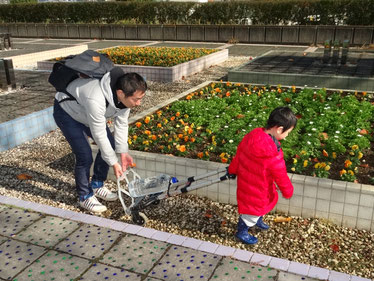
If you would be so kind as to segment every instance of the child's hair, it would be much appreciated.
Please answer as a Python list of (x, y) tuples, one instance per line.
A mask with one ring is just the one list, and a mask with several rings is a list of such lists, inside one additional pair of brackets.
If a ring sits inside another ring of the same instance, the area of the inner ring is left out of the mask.
[(297, 118), (290, 108), (288, 107), (276, 107), (271, 113), (269, 117), (267, 122), (266, 129), (270, 129), (274, 127), (283, 127), (283, 132), (287, 131), (288, 129), (296, 127), (297, 122)]

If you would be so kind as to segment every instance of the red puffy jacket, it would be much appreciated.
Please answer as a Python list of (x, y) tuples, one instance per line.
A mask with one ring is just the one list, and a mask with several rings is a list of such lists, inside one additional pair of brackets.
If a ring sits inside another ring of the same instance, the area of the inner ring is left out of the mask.
[(273, 139), (269, 135), (265, 133), (264, 128), (256, 128), (245, 136), (238, 146), (236, 154), (229, 166), (229, 174), (237, 174), (237, 198), (239, 214), (245, 214), (259, 216), (264, 215), (272, 210), (278, 201), (278, 195), (275, 183), (277, 184), (284, 198), (290, 198), (293, 193), (293, 186), (288, 176), (282, 150), (278, 152), (277, 147)]

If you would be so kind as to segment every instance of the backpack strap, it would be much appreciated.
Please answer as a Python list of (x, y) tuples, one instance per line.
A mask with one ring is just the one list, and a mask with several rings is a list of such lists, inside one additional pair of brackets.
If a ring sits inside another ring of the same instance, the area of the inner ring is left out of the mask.
[(79, 104), (75, 97), (70, 94), (70, 93), (65, 90), (64, 91), (60, 91), (66, 94), (67, 96), (68, 94), (68, 97), (61, 99), (63, 100), (58, 101), (59, 104), (66, 101), (70, 100), (74, 100)]
[[(64, 90), (65, 91), (60, 91), (64, 93), (68, 96), (68, 97), (61, 99), (63, 100), (58, 101), (59, 104), (63, 102), (68, 101), (70, 100), (75, 101), (79, 104), (75, 97), (71, 95), (68, 91)], [(109, 103), (107, 99), (105, 97), (106, 107), (106, 109), (109, 105)]]

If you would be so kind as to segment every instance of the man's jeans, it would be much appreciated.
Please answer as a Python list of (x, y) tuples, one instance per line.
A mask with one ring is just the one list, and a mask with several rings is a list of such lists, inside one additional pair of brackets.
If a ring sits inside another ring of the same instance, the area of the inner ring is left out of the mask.
[[(76, 121), (62, 109), (57, 101), (55, 99), (53, 116), (57, 125), (61, 130), (66, 139), (70, 145), (75, 156), (76, 161), (75, 166), (75, 177), (76, 187), (80, 202), (83, 201), (94, 194), (89, 182), (90, 170), (93, 160), (92, 155), (92, 151), (87, 139), (87, 136), (93, 138), (89, 128), (83, 124)], [(96, 157), (94, 165), (94, 173), (92, 177), (92, 181), (105, 181), (109, 170), (108, 164), (102, 159), (100, 150), (99, 150)], [(106, 129), (108, 138), (113, 148), (114, 148), (114, 138), (107, 125)]]

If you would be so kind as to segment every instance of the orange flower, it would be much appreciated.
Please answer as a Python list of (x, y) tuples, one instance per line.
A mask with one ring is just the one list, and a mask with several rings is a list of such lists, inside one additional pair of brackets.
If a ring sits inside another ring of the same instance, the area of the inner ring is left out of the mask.
[(284, 100), (284, 101), (288, 103), (291, 102), (291, 98), (286, 97)]
[(147, 130), (146, 130), (143, 132), (147, 135), (150, 135), (151, 133), (151, 131)]
[(161, 122), (160, 124), (159, 122), (157, 125), (158, 128), (161, 128), (162, 126)]
[(136, 124), (135, 124), (137, 128), (140, 128), (142, 124), (140, 123), (142, 122), (136, 122)]
[(344, 175), (344, 173), (345, 175), (347, 171), (344, 169), (343, 168), (340, 172), (340, 176)]
[(187, 142), (188, 142), (189, 138), (188, 136), (184, 136), (184, 141)]
[(231, 95), (230, 92), (227, 92), (226, 95), (226, 97), (229, 97)]
[(220, 93), (221, 91), (221, 89), (217, 88), (216, 87), (215, 92)]
[(328, 153), (324, 150), (323, 151), (323, 155), (326, 157), (328, 157)]
[(362, 131), (361, 129), (359, 133), (362, 135), (367, 135), (368, 133), (369, 132), (365, 129), (362, 129)]
[(178, 134), (178, 138), (181, 139), (183, 138), (183, 134)]
[(180, 112), (177, 112), (176, 115), (176, 117), (179, 117), (180, 116)]
[(152, 135), (151, 138), (152, 140), (156, 140), (157, 138), (157, 136), (156, 135)]
[(192, 96), (191, 95), (187, 95), (186, 99), (189, 100), (193, 99), (192, 98)]
[(150, 121), (150, 118), (151, 117), (147, 116), (144, 121), (147, 125)]
[(191, 143), (192, 142), (195, 142), (195, 138), (191, 137), (193, 138), (190, 138)]
[(282, 89), (280, 88), (278, 88), (277, 92), (280, 93), (282, 93)]
[(186, 150), (186, 149), (185, 145), (181, 145), (179, 148), (180, 153), (181, 152), (185, 152)]
[(346, 161), (345, 159), (344, 166), (346, 168), (347, 168), (351, 166), (352, 164), (352, 162), (351, 161), (347, 159)]
[(188, 134), (192, 134), (193, 132), (193, 130), (190, 126), (188, 129)]
[(169, 119), (172, 121), (175, 120), (175, 116), (173, 116)]
[(296, 87), (294, 86), (290, 87), (292, 88), (292, 93), (295, 93), (296, 91)]
[(160, 110), (155, 113), (159, 116), (161, 116), (162, 112), (162, 110), (161, 112)]
[(228, 159), (226, 158), (221, 158), (221, 162), (223, 163), (227, 163), (228, 161)]
[(203, 152), (199, 152), (198, 154), (197, 152), (197, 157), (201, 159), (203, 156), (204, 155)]

